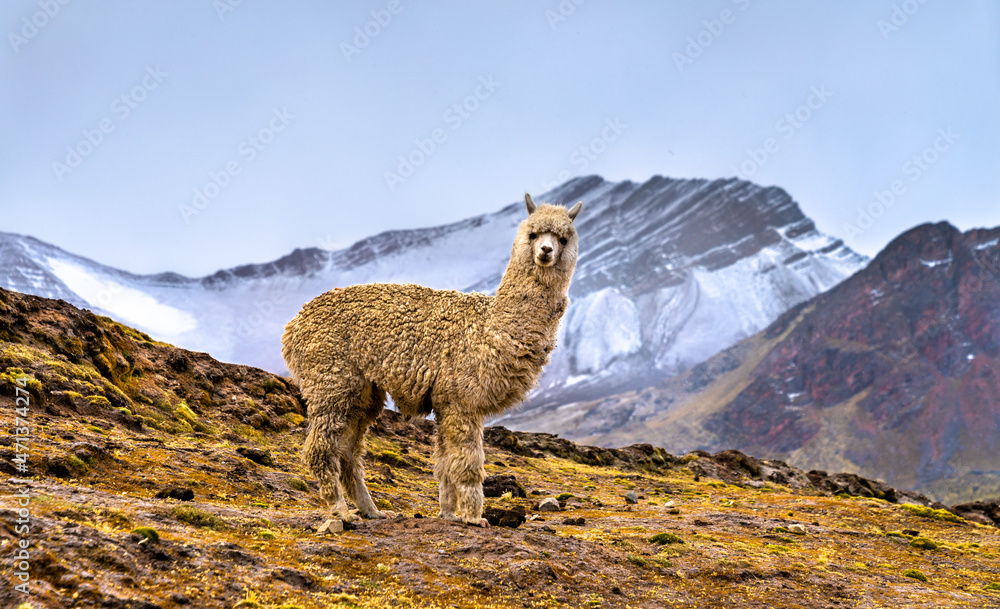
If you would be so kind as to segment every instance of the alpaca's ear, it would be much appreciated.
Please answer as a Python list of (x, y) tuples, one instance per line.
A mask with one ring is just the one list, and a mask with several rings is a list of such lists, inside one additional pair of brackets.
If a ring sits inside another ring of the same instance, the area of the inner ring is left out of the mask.
[(528, 213), (530, 216), (536, 210), (536, 206), (531, 196), (526, 191), (525, 196), (525, 202)]
[(569, 210), (568, 214), (571, 221), (575, 219), (581, 210), (582, 208), (582, 201), (580, 201)]

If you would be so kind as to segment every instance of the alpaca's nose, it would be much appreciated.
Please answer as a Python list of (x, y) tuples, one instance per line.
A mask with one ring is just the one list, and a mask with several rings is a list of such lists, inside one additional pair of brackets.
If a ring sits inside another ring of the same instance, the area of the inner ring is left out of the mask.
[(547, 245), (543, 245), (541, 248), (542, 251), (547, 254), (552, 252), (552, 247)]

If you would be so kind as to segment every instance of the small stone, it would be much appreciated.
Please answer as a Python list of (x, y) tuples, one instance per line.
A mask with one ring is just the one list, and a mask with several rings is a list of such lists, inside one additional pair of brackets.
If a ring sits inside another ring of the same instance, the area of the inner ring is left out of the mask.
[(483, 517), (493, 526), (500, 526), (516, 528), (526, 521), (526, 517), (524, 508), (520, 506), (516, 506), (512, 509), (496, 508), (487, 506), (483, 512)]
[(626, 504), (638, 504), (638, 497), (635, 491), (628, 491), (624, 497)]
[(540, 501), (538, 509), (542, 512), (559, 511), (561, 510), (558, 500), (554, 497), (548, 497)]
[(273, 466), (274, 464), (272, 457), (269, 451), (256, 448), (237, 447), (236, 452), (245, 458), (259, 464), (267, 466)]
[(424, 518), (424, 515), (422, 513), (416, 512), (413, 517), (416, 519), (420, 519)]
[(486, 476), (483, 482), (483, 491), (485, 497), (501, 497), (505, 493), (510, 492), (513, 497), (525, 498), (527, 494), (523, 486), (519, 483), (514, 475), (508, 474)]
[(696, 518), (692, 523), (696, 526), (707, 526), (711, 523), (705, 520)]
[(916, 530), (910, 529), (905, 529), (901, 531), (904, 535), (906, 535), (912, 537), (918, 537), (920, 534), (920, 532)]
[(675, 502), (672, 500), (668, 500), (664, 505), (665, 508), (671, 508), (675, 507)]
[(191, 501), (194, 497), (194, 493), (192, 489), (181, 487), (171, 487), (160, 490), (154, 497), (160, 499), (170, 498), (182, 501)]
[(800, 524), (792, 524), (787, 527), (789, 532), (793, 534), (800, 535), (806, 535), (806, 530), (804, 526)]
[(564, 525), (579, 526), (583, 526), (585, 523), (585, 519), (582, 517), (578, 517), (576, 518), (566, 518), (563, 522)]
[(172, 602), (177, 605), (186, 605), (190, 603), (190, 599), (181, 593), (174, 592), (169, 596)]
[(318, 528), (317, 535), (324, 535), (344, 532), (344, 521), (337, 519), (330, 519)]
[(666, 510), (667, 514), (672, 515), (676, 515), (680, 514), (680, 512), (679, 508), (674, 507)]

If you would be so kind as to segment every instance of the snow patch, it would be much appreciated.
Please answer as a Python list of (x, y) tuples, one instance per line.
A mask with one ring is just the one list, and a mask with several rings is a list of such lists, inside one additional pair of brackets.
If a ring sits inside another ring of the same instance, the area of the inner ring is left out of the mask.
[(66, 286), (89, 304), (111, 314), (114, 318), (161, 337), (176, 336), (195, 329), (197, 325), (196, 320), (188, 313), (161, 303), (147, 293), (123, 285), (113, 280), (100, 278), (90, 273), (82, 267), (59, 259), (49, 258), (46, 261), (49, 268)]
[(570, 318), (566, 328), (572, 337), (571, 349), (576, 362), (575, 371), (580, 372), (597, 372), (603, 369), (616, 357), (629, 355), (637, 351), (642, 345), (639, 314), (636, 305), (616, 289), (608, 287), (591, 294), (570, 310)]
[(950, 254), (947, 258), (943, 259), (927, 261), (927, 260), (920, 259), (920, 262), (925, 266), (930, 268), (934, 268), (938, 266), (951, 264), (953, 262), (953, 258)]
[(996, 238), (989, 241), (978, 244), (972, 247), (973, 251), (980, 251), (992, 248), (997, 246), (1000, 242), (1000, 238)]

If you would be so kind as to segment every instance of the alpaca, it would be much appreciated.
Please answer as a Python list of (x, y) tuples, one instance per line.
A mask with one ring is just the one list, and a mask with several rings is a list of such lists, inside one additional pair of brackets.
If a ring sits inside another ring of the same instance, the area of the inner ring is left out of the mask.
[(482, 517), (484, 468), (483, 421), (520, 403), (535, 384), (555, 345), (559, 322), (569, 303), (567, 294), (578, 256), (578, 238), (573, 222), (583, 206), (581, 201), (571, 209), (547, 204), (536, 206), (529, 194), (524, 195), (528, 216), (520, 225), (504, 277), (494, 295), (432, 289), (410, 284), (365, 284), (331, 290), (310, 301), (286, 327), (282, 338), (284, 359), (308, 406), (309, 430), (303, 449), (303, 459), (317, 478), (321, 495), (336, 516), (350, 520), (345, 494), (354, 502), (363, 518), (385, 518), (373, 502), (365, 482), (363, 463), (365, 432), (383, 410), (387, 392), (405, 417), (426, 416), (433, 412), (437, 422), (434, 474), (439, 486), (440, 518), (480, 526), (488, 526)]

